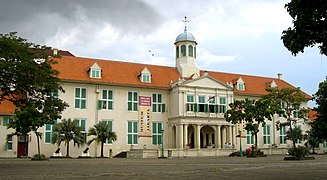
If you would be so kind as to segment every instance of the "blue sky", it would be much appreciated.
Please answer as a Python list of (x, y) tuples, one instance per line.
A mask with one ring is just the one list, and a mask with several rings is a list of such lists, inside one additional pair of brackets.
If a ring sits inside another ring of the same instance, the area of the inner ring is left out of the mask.
[[(323, 81), (327, 75), (327, 57), (319, 54), (319, 50), (315, 48), (307, 48), (304, 53), (295, 57), (284, 47), (280, 38), (283, 31), (292, 25), (292, 20), (284, 7), (286, 0), (253, 0), (249, 1), (239, 0), (183, 0), (179, 1), (173, 0), (97, 0), (93, 1), (83, 0), (59, 0), (55, 1), (47, 0), (36, 0), (30, 1), (18, 0), (12, 1), (0, 0), (1, 4), (0, 11), (0, 34), (15, 31), (21, 36), (33, 42), (70, 51), (77, 56), (145, 63), (170, 66), (175, 66), (174, 42), (177, 35), (183, 32), (184, 26), (182, 20), (184, 16), (188, 17), (188, 31), (194, 35), (198, 43), (197, 50), (197, 64), (200, 69), (272, 77), (277, 77), (278, 72), (283, 74), (283, 79), (311, 95), (316, 92), (319, 82)], [(308, 105), (313, 106), (314, 102)]]

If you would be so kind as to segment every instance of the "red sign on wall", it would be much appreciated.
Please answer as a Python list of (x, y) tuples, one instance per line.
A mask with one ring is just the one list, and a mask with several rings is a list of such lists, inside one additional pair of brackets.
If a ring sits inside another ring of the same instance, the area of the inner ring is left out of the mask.
[(151, 106), (151, 97), (141, 96), (139, 96), (139, 106)]

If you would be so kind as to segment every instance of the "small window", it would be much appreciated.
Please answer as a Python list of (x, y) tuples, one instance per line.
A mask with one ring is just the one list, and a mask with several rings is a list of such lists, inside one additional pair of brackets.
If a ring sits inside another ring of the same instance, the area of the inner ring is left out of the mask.
[(194, 46), (190, 45), (188, 47), (189, 52), (188, 56), (193, 57), (193, 47)]
[(286, 139), (287, 141), (286, 137), (286, 133), (287, 131), (286, 130), (286, 126), (281, 126), (279, 132), (280, 130), (279, 140), (280, 138), (280, 144), (286, 144)]
[(237, 89), (240, 90), (244, 90), (245, 88), (244, 87), (244, 83), (237, 83)]
[(271, 126), (269, 125), (265, 125), (263, 128), (263, 136), (264, 144), (271, 144), (271, 140), (270, 129)]
[(176, 58), (180, 57), (179, 56), (179, 46), (176, 46)]
[(91, 74), (90, 72), (91, 78), (101, 78), (101, 70), (99, 69), (91, 69)]
[(182, 56), (186, 56), (186, 47), (187, 46), (183, 45), (181, 47), (181, 54)]
[(7, 126), (9, 123), (9, 117), (3, 117), (3, 126)]
[(151, 78), (150, 74), (142, 74), (142, 82), (150, 83), (151, 82)]
[(12, 135), (9, 135), (8, 133), (7, 137), (6, 150), (12, 150), (13, 148), (13, 144)]

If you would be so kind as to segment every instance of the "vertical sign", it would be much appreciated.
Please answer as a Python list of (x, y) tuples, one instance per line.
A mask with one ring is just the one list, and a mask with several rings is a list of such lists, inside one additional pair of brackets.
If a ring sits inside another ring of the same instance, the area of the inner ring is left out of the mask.
[(138, 110), (139, 108), (138, 115), (139, 127), (138, 131), (139, 133), (139, 137), (151, 137), (152, 135), (152, 120), (151, 101), (151, 97), (141, 96), (139, 96), (139, 104)]

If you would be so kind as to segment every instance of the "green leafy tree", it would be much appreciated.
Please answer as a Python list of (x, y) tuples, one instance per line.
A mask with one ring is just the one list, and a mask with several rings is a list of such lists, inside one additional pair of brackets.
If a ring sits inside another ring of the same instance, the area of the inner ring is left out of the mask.
[(312, 149), (312, 153), (315, 154), (315, 147), (319, 146), (320, 143), (322, 143), (324, 142), (320, 139), (319, 138), (316, 133), (314, 129), (309, 129), (311, 130), (306, 131), (306, 135), (304, 135), (304, 139), (308, 141), (304, 144), (307, 146), (311, 147)]
[[(295, 149), (296, 145), (297, 135), (293, 128), (295, 126), (299, 119), (304, 119), (306, 120), (308, 110), (307, 109), (303, 107), (301, 109), (301, 104), (307, 102), (308, 100), (300, 90), (299, 88), (285, 88), (279, 89), (275, 87), (276, 88), (269, 88), (266, 90), (270, 93), (262, 98), (269, 99), (274, 102), (275, 105), (279, 105), (279, 107), (276, 112), (282, 115), (286, 118), (286, 122), (277, 121), (276, 125), (278, 130), (281, 126), (288, 126), (289, 128), (289, 139), (293, 141), (293, 146)], [(295, 114), (296, 116), (293, 115)]]
[(84, 144), (85, 142), (85, 137), (83, 133), (81, 132), (82, 130), (83, 129), (79, 126), (78, 121), (72, 121), (71, 119), (65, 120), (67, 119), (63, 119), (60, 123), (54, 125), (53, 130), (54, 135), (52, 141), (55, 145), (55, 142), (59, 147), (63, 141), (64, 143), (65, 141), (66, 149), (66, 157), (71, 157), (69, 156), (70, 146), (70, 141), (74, 140), (73, 141), (74, 143), (74, 147), (76, 144), (79, 148), (79, 146)]
[(318, 106), (315, 108), (314, 109), (317, 113), (317, 117), (314, 122), (311, 123), (311, 126), (315, 134), (318, 138), (318, 139), (323, 141), (327, 141), (327, 78), (326, 80), (320, 83), (318, 91), (315, 93), (313, 98)]
[(88, 136), (96, 136), (89, 140), (87, 144), (89, 145), (94, 141), (98, 142), (96, 143), (101, 143), (101, 157), (104, 157), (103, 150), (104, 145), (107, 140), (117, 141), (117, 136), (115, 132), (110, 131), (108, 123), (102, 121), (102, 122), (99, 123), (94, 125), (94, 127), (90, 128), (88, 132)]
[(36, 134), (38, 149), (38, 156), (40, 159), (40, 146), (39, 142), (42, 134), (38, 131), (39, 128), (48, 123), (53, 123), (54, 119), (60, 118), (60, 114), (68, 105), (53, 94), (59, 92), (59, 91), (64, 92), (58, 77), (58, 71), (52, 69), (52, 65), (56, 62), (50, 57), (49, 57), (47, 52), (50, 48), (33, 44), (22, 38), (16, 36), (16, 33), (11, 33), (7, 34), (0, 34), (0, 102), (6, 100), (14, 103), (17, 108), (15, 112), (15, 116), (12, 122), (10, 122), (9, 128), (13, 128), (17, 131), (13, 134), (24, 135), (32, 131)]
[(293, 27), (289, 27), (287, 30), (283, 31), (282, 39), (285, 47), (294, 55), (296, 55), (300, 52), (303, 52), (305, 47), (312, 47), (317, 44), (319, 47), (321, 54), (327, 55), (327, 4), (325, 0), (292, 0), (284, 6), (290, 15), (293, 19)]
[(56, 63), (48, 53), (49, 47), (36, 45), (27, 41), (27, 40), (17, 36), (15, 32), (7, 34), (0, 34), (0, 85), (0, 101), (7, 100), (14, 103), (19, 108), (23, 107), (26, 102), (32, 100), (38, 103), (41, 103), (47, 99), (49, 92), (64, 91), (60, 84), (60, 80), (57, 76), (59, 72), (53, 69), (52, 70), (52, 65)]
[(255, 138), (255, 147), (257, 150), (257, 138), (258, 140), (257, 133), (258, 135), (260, 125), (264, 126), (266, 124), (265, 120), (271, 120), (273, 116), (274, 112), (272, 109), (272, 105), (270, 100), (268, 99), (260, 99), (254, 102), (254, 101), (247, 99), (243, 100), (237, 100), (229, 105), (230, 107), (225, 116), (227, 121), (232, 123), (235, 124), (245, 122), (245, 129), (252, 132), (252, 136), (253, 134)]

